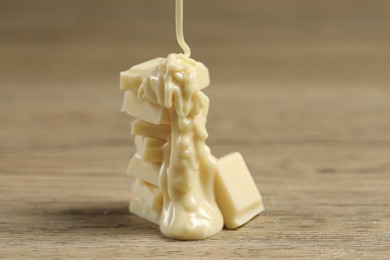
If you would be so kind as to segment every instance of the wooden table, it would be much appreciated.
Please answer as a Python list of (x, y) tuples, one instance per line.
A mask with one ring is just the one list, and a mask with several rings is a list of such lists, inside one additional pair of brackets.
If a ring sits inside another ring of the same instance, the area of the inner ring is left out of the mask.
[(128, 208), (133, 179), (124, 174), (128, 161), (135, 151), (129, 131), (131, 118), (119, 112), (123, 95), (118, 88), (118, 73), (141, 61), (179, 51), (175, 40), (173, 18), (173, 1), (61, 1), (1, 1), (0, 9), (0, 258), (102, 258), (127, 257), (236, 258), (352, 258), (389, 259), (390, 252), (390, 2), (385, 0), (312, 1), (308, 0), (276, 1), (186, 1), (185, 33), (195, 58), (204, 62), (210, 69), (213, 84), (205, 91), (212, 101), (208, 120), (209, 146), (217, 157), (237, 150), (242, 153), (263, 197), (266, 211), (239, 230), (226, 230), (206, 241), (184, 242), (169, 240), (160, 234), (158, 227), (130, 214)]

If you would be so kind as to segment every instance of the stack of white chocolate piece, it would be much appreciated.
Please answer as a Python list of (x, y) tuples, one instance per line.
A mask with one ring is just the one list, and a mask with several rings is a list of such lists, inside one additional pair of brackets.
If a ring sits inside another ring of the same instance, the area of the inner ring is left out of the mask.
[(159, 189), (159, 174), (163, 158), (163, 145), (167, 142), (167, 138), (171, 132), (171, 128), (169, 124), (169, 117), (166, 110), (148, 102), (139, 100), (137, 96), (137, 92), (144, 78), (148, 76), (148, 72), (155, 67), (161, 62), (162, 58), (158, 58), (135, 66), (129, 70), (121, 73), (120, 82), (120, 88), (125, 91), (124, 103), (122, 109), (130, 115), (136, 118), (131, 125), (131, 134), (134, 135), (134, 141), (137, 152), (132, 158), (127, 169), (127, 174), (136, 178), (133, 185), (132, 189), (134, 196), (130, 204), (130, 211), (135, 214), (148, 220), (158, 225), (162, 207), (162, 195)]
[[(130, 212), (158, 225), (160, 224), (160, 219), (163, 202), (163, 197), (159, 187), (159, 177), (164, 156), (164, 146), (170, 138), (171, 130), (169, 114), (166, 109), (142, 99), (138, 98), (137, 92), (145, 78), (160, 64), (163, 58), (157, 58), (132, 67), (130, 70), (120, 73), (120, 89), (125, 91), (123, 107), (123, 111), (136, 118), (131, 125), (131, 133), (134, 137), (137, 153), (132, 157), (126, 173), (136, 178), (132, 188), (134, 196), (130, 203)], [(223, 216), (225, 226), (230, 229), (239, 227), (247, 222), (263, 210), (262, 199), (243, 159), (239, 153), (235, 152), (220, 158), (217, 162), (217, 169), (214, 188), (216, 202)], [(198, 62), (197, 71), (197, 80), (200, 89), (207, 87), (209, 83), (209, 77), (208, 70), (203, 64)]]

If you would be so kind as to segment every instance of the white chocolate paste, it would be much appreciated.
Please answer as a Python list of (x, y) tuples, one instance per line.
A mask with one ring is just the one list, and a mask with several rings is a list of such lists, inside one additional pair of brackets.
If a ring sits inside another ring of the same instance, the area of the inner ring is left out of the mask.
[(176, 36), (178, 43), (182, 49), (185, 55), (185, 56), (190, 57), (191, 53), (190, 47), (187, 44), (184, 39), (183, 30), (183, 0), (176, 0)]
[(163, 60), (159, 66), (146, 77), (138, 91), (138, 98), (160, 106), (168, 110), (171, 124), (171, 135), (163, 150), (164, 160), (160, 172), (159, 186), (163, 196), (163, 208), (161, 216), (160, 227), (162, 233), (169, 237), (186, 240), (195, 239), (204, 239), (212, 236), (220, 232), (223, 226), (223, 218), (215, 200), (214, 191), (214, 183), (216, 168), (216, 162), (205, 142), (208, 136), (205, 125), (209, 106), (209, 99), (198, 87), (196, 73), (196, 62), (182, 54), (170, 54), (167, 59)]

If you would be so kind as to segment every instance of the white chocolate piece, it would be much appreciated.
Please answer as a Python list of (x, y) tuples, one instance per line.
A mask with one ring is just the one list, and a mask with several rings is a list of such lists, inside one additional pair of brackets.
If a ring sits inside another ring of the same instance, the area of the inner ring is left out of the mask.
[(131, 127), (131, 134), (133, 135), (137, 135), (141, 136), (154, 138), (157, 139), (166, 140), (168, 135), (171, 133), (171, 127), (168, 125), (160, 125), (152, 124), (142, 120), (138, 119), (137, 119), (132, 122)]
[(129, 206), (130, 212), (157, 225), (159, 225), (160, 221), (161, 212), (147, 206), (141, 198), (135, 197), (137, 198), (132, 199)]
[[(164, 58), (156, 58), (151, 60), (150, 60), (140, 64), (135, 65), (128, 70), (120, 73), (120, 89), (125, 91), (128, 90), (135, 92), (139, 89), (143, 81), (153, 69), (160, 65)], [(210, 85), (210, 81), (209, 72), (207, 67), (201, 62), (196, 62), (196, 67), (198, 87), (199, 89), (203, 89)]]
[(139, 179), (136, 179), (132, 187), (132, 192), (138, 197), (142, 199), (146, 206), (147, 206), (159, 212), (161, 212), (163, 200), (162, 202), (162, 195), (158, 187), (154, 185), (150, 184)]
[(135, 145), (137, 150), (137, 154), (144, 160), (148, 162), (157, 162), (161, 163), (163, 160), (163, 153), (162, 146), (167, 142), (163, 140), (146, 137), (140, 136), (135, 136)]
[(160, 64), (164, 59), (162, 58), (156, 58), (136, 65), (132, 67), (128, 70), (120, 73), (120, 89), (123, 90), (130, 90), (135, 92), (140, 86), (145, 77), (147, 77), (150, 71), (151, 70)]
[(234, 229), (244, 224), (257, 215), (263, 210), (262, 198), (250, 173), (240, 153), (236, 152), (231, 154), (226, 155), (218, 160), (217, 165), (217, 170), (215, 186), (216, 201), (223, 215), (225, 226), (229, 229)]
[(197, 62), (196, 70), (197, 72), (197, 77), (196, 77), (199, 89), (203, 89), (210, 85), (210, 81), (208, 68), (202, 63), (201, 62)]
[(168, 111), (160, 106), (151, 103), (146, 100), (142, 100), (138, 99), (137, 94), (132, 91), (126, 91), (124, 97), (123, 105), (121, 109), (130, 115), (134, 117), (139, 118), (150, 123), (157, 124), (169, 124), (170, 122), (169, 115)]
[(138, 154), (135, 154), (132, 158), (128, 166), (127, 171), (126, 173), (132, 176), (140, 179), (156, 186), (159, 186), (159, 176), (160, 168), (161, 164), (157, 163), (152, 163), (144, 161)]

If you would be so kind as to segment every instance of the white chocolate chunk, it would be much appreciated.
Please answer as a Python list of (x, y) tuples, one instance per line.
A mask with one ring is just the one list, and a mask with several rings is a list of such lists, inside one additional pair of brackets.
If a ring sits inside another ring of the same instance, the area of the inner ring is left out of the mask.
[(136, 92), (141, 85), (144, 78), (144, 75), (135, 73), (130, 71), (120, 72), (120, 89), (125, 91), (130, 90)]
[(171, 133), (171, 127), (168, 125), (158, 125), (149, 123), (139, 119), (137, 119), (132, 122), (131, 127), (131, 134), (134, 135), (138, 135), (146, 137), (149, 137), (157, 139), (166, 140), (167, 136)]
[(164, 59), (165, 58), (156, 58), (151, 60), (150, 60), (134, 66), (129, 69), (129, 70), (121, 72), (120, 75), (120, 89), (123, 90), (131, 90), (135, 92), (139, 88), (142, 83), (143, 79), (148, 75), (150, 71), (161, 63)]
[(137, 150), (137, 154), (141, 156), (143, 160), (147, 161), (148, 162), (162, 162), (163, 160), (163, 151), (162, 146), (167, 142), (163, 140), (146, 137), (140, 136), (135, 136), (135, 145)]
[(134, 117), (139, 118), (150, 123), (157, 124), (169, 124), (170, 122), (169, 115), (168, 111), (160, 106), (151, 103), (146, 100), (142, 100), (138, 99), (137, 94), (132, 91), (126, 91), (124, 95), (124, 99), (123, 103), (122, 110)]
[(152, 163), (144, 161), (138, 154), (135, 154), (132, 158), (128, 166), (127, 171), (126, 173), (132, 176), (140, 179), (156, 186), (159, 186), (159, 173), (161, 164), (157, 163)]
[(137, 198), (132, 199), (129, 206), (130, 212), (157, 225), (159, 225), (161, 213), (161, 211), (158, 211), (152, 208), (147, 206), (141, 198), (135, 197)]
[(147, 206), (157, 211), (161, 211), (163, 199), (162, 194), (157, 186), (150, 184), (139, 179), (136, 179), (132, 187), (132, 191), (137, 197), (141, 198), (146, 205)]
[(197, 72), (197, 76), (198, 88), (201, 89), (206, 88), (210, 83), (209, 73), (208, 69), (203, 63), (199, 62), (197, 62), (196, 70)]
[[(120, 89), (125, 91), (128, 90), (137, 91), (143, 81), (153, 69), (160, 65), (164, 58), (157, 58), (150, 60), (140, 64), (135, 65), (128, 70), (120, 73)], [(198, 88), (201, 89), (206, 88), (210, 83), (209, 73), (208, 69), (204, 64), (200, 62), (196, 62), (196, 70), (197, 74), (196, 78), (198, 83)]]
[(263, 210), (262, 198), (244, 161), (240, 153), (237, 152), (229, 154), (219, 159), (217, 163), (217, 171), (215, 183), (215, 190), (216, 200), (224, 219), (225, 226), (229, 229), (234, 229), (244, 224), (257, 215)]

